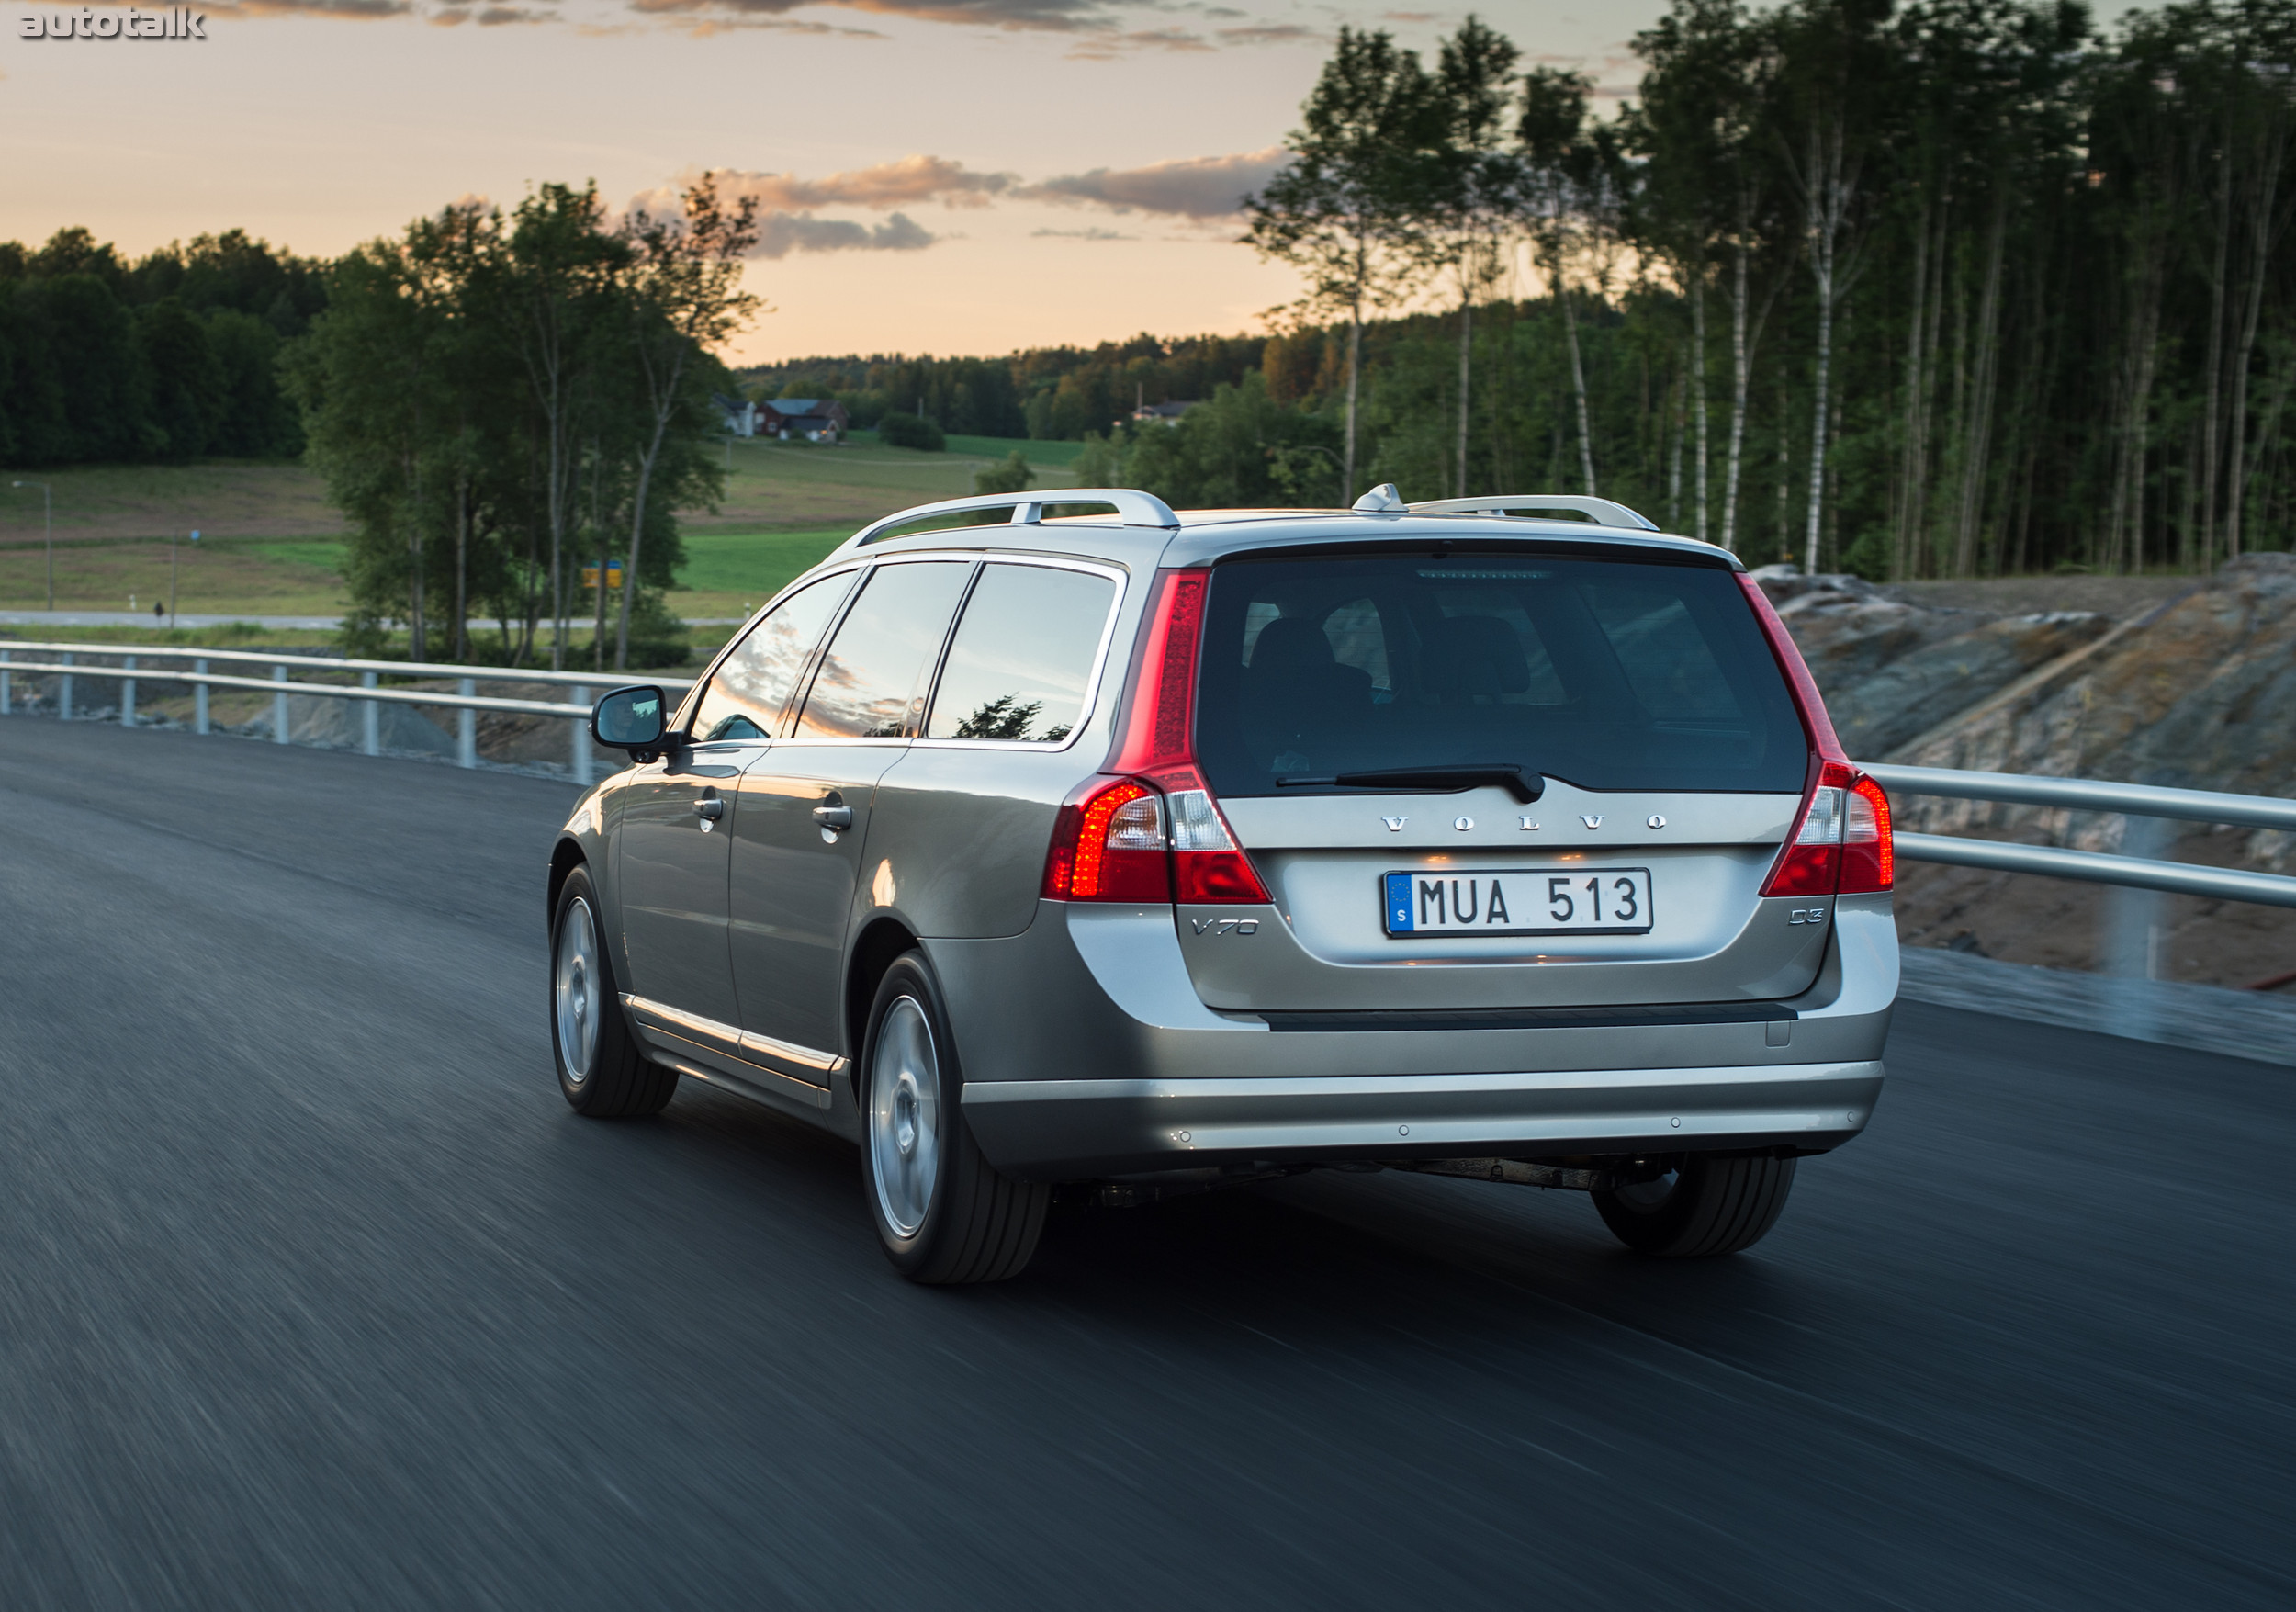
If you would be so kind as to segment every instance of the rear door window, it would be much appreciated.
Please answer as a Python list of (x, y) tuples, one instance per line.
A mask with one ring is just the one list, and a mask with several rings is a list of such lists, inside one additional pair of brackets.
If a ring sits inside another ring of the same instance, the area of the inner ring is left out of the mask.
[(1733, 574), (1721, 568), (1536, 553), (1433, 558), (1425, 554), (1242, 559), (1213, 569), (1197, 712), (1199, 756), (1218, 794), (1352, 793), (1327, 781), (1345, 772), (1508, 761), (1584, 788), (1798, 793), (1804, 783), (1807, 745), (1779, 668)]
[(693, 723), (693, 733), (700, 741), (755, 739), (772, 738), (806, 661), (853, 581), (850, 570), (815, 581), (784, 601), (756, 625), (719, 666), (703, 693)]
[(940, 678), (927, 734), (929, 738), (1056, 743), (1066, 739), (1082, 718), (1116, 586), (1113, 579), (1095, 573), (1038, 565), (995, 563), (985, 566), (964, 608)]
[(972, 565), (970, 561), (934, 561), (881, 565), (872, 571), (861, 593), (836, 631), (809, 691), (795, 733), (796, 738), (898, 738), (912, 735), (924, 695), (926, 677), (940, 650)]

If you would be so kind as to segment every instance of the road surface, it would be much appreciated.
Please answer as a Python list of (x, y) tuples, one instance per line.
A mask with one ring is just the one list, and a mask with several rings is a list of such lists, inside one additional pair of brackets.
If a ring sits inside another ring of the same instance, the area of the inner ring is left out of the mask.
[(189, 735), (0, 720), (0, 1605), (6, 1607), (1457, 1606), (2287, 1606), (2296, 1602), (2296, 1397), (2290, 1390), (2296, 1104), (2286, 1070), (1909, 1003), (1891, 1042), (1891, 1086), (1865, 1139), (1803, 1168), (1780, 1228), (1749, 1256), (1694, 1265), (1638, 1261), (1615, 1246), (1581, 1195), (1389, 1175), (1320, 1178), (1144, 1210), (1063, 1212), (1020, 1281), (953, 1293), (905, 1287), (874, 1247), (850, 1147), (691, 1083), (658, 1121), (586, 1122), (553, 1089), (544, 1022), (543, 858), (574, 792), (547, 781)]

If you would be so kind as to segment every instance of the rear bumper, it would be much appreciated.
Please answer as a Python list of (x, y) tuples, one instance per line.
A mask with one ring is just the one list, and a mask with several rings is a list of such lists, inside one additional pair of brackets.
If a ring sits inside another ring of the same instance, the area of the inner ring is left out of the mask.
[(1029, 930), (1012, 938), (923, 942), (943, 984), (962, 1065), (967, 1122), (991, 1163), (1016, 1174), (1053, 1180), (1269, 1159), (1290, 1161), (1492, 1155), (1518, 1157), (1782, 1147), (1821, 1152), (1853, 1137), (1868, 1121), (1884, 1078), (1881, 1058), (1897, 985), (1896, 945), (1888, 896), (1840, 898), (1819, 977), (1772, 1020), (1503, 1028), (1274, 1030), (1264, 1017), (1207, 1008), (1188, 977), (1169, 907), (1131, 909), (1043, 902)]
[(1250, 1160), (1298, 1161), (1490, 1155), (1526, 1157), (1780, 1146), (1821, 1152), (1851, 1138), (1865, 1123), (1883, 1084), (1883, 1065), (1873, 1060), (1814, 1065), (1448, 1075), (1164, 1079), (1086, 1079), (967, 1084), (965, 1117), (986, 1155), (1009, 1172), (1054, 1178), (1129, 1173)]

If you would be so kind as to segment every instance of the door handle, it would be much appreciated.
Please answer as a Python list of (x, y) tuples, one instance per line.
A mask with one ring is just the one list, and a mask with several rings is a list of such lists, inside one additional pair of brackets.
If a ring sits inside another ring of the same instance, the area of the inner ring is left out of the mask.
[(711, 796), (699, 799), (695, 802), (694, 810), (699, 817), (710, 822), (721, 821), (725, 813), (726, 803), (722, 798)]
[(839, 830), (850, 829), (853, 819), (851, 808), (842, 806), (822, 805), (813, 808), (812, 815), (816, 823), (826, 829)]

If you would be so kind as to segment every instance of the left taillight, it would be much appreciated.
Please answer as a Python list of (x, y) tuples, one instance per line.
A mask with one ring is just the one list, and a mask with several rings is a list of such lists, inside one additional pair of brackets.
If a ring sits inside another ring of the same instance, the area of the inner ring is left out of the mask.
[(1171, 790), (1167, 794), (1137, 778), (1094, 778), (1061, 807), (1048, 855), (1041, 894), (1048, 899), (1127, 903), (1266, 903), (1269, 897), (1245, 853), (1239, 848), (1208, 790), (1191, 769), (1173, 769), (1155, 780)]
[(1176, 787), (1168, 796), (1176, 896), (1181, 902), (1265, 904), (1270, 899), (1246, 853), (1238, 846), (1211, 795), (1191, 767), (1183, 773), (1159, 780)]
[(1087, 781), (1062, 806), (1048, 855), (1041, 892), (1049, 899), (1142, 903), (1266, 903), (1269, 898), (1247, 855), (1237, 843), (1194, 761), (1191, 715), (1209, 573), (1197, 569), (1164, 571), (1155, 581), (1112, 772)]
[(1089, 780), (1061, 807), (1047, 860), (1041, 894), (1050, 899), (1164, 904), (1173, 901), (1163, 796), (1135, 779)]

